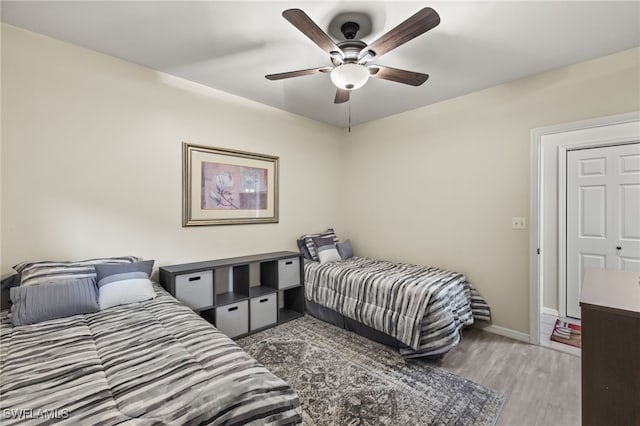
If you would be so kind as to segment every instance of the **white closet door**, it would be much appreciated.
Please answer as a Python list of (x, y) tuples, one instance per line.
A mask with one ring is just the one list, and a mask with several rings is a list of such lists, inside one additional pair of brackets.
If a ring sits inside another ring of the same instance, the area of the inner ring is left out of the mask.
[(579, 298), (581, 285), (585, 270), (591, 268), (602, 268), (635, 271), (640, 272), (640, 143), (633, 144), (577, 150), (567, 152), (567, 295), (567, 316), (580, 318)]

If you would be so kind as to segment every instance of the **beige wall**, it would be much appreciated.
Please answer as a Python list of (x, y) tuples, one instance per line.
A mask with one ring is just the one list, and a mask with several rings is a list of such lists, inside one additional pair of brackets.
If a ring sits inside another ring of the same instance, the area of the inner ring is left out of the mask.
[[(55, 40), (4, 25), (2, 29), (2, 184), (1, 273), (6, 276), (15, 262), (30, 259), (71, 259), (132, 253), (164, 264), (295, 248), (295, 236), (332, 225), (343, 236), (352, 238), (357, 254), (452, 268), (465, 273), (492, 305), (496, 325), (528, 333), (528, 231), (511, 231), (511, 216), (529, 216), (529, 140), (531, 128), (640, 109), (637, 49), (507, 84), (353, 128), (349, 135), (344, 131)], [(182, 141), (276, 155), (281, 157), (280, 224), (181, 228), (181, 145)], [(435, 77), (427, 84), (438, 84)]]
[[(333, 225), (339, 228), (339, 215), (335, 207), (335, 191), (339, 186), (341, 130), (84, 49), (12, 27), (2, 25), (2, 275), (6, 276), (17, 261), (45, 259), (78, 259), (96, 256), (131, 254), (156, 259), (157, 265), (296, 248), (295, 237), (307, 231)], [(181, 228), (181, 141), (275, 155), (280, 157), (280, 222), (275, 224)], [(321, 176), (324, 184), (309, 186), (314, 176)]]
[[(529, 329), (529, 230), (511, 230), (511, 216), (529, 216), (530, 133), (532, 128), (631, 111), (640, 110), (640, 49), (634, 49), (506, 84), (356, 127), (347, 138), (344, 158), (346, 169), (344, 198), (346, 226), (357, 254), (447, 267), (465, 273), (492, 306), (495, 325), (526, 333)], [(434, 77), (428, 84), (438, 84)]]

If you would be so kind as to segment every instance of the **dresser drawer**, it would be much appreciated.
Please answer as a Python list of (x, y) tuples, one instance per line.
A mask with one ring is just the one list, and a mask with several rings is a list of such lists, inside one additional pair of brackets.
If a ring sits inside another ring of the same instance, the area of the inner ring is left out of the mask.
[(282, 289), (298, 285), (300, 284), (300, 270), (299, 257), (294, 257), (292, 258), (282, 259), (278, 261), (278, 288)]
[(213, 271), (200, 271), (200, 272), (178, 275), (175, 278), (175, 297), (183, 303), (193, 309), (198, 309), (210, 307), (214, 304)]
[(250, 327), (251, 331), (277, 323), (277, 293), (253, 298), (250, 301)]
[(216, 328), (225, 334), (230, 337), (234, 337), (248, 333), (248, 300), (235, 303), (216, 307)]

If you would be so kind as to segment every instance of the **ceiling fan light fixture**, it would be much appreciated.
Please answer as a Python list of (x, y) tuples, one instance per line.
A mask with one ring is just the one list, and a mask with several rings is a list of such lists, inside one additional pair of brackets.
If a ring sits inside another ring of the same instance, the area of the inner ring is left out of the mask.
[(354, 63), (346, 63), (335, 67), (331, 72), (330, 77), (333, 83), (337, 88), (347, 90), (355, 90), (363, 86), (368, 81), (370, 74), (368, 69), (366, 66)]

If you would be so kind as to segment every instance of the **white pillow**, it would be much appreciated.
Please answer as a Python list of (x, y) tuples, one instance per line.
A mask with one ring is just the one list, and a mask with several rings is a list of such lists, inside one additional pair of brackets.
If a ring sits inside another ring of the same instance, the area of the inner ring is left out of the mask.
[(331, 250), (318, 251), (318, 255), (320, 264), (322, 264), (334, 262), (338, 262), (342, 260), (337, 250), (335, 249), (329, 249)]
[(97, 277), (98, 291), (98, 303), (101, 310), (118, 305), (140, 302), (155, 298), (156, 294), (149, 278), (154, 262), (152, 259), (147, 261), (140, 262), (124, 265), (96, 265), (95, 268)]
[(103, 285), (99, 289), (98, 301), (101, 311), (114, 306), (144, 301), (156, 298), (156, 294), (149, 278), (132, 278), (123, 280), (116, 281)]

